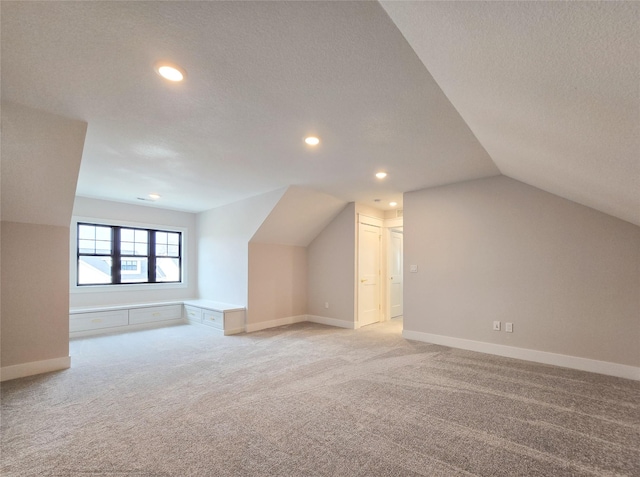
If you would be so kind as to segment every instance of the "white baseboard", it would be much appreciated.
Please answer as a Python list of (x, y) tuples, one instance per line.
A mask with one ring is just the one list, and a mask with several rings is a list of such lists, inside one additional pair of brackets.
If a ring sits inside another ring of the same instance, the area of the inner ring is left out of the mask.
[(4, 381), (55, 371), (62, 370), (70, 368), (71, 358), (69, 356), (65, 357), (57, 358), (14, 365), (0, 368), (0, 381)]
[(635, 380), (640, 380), (640, 367), (626, 365), (542, 351), (476, 341), (415, 331), (404, 330), (401, 335), (407, 339), (425, 342), (501, 356), (552, 365)]
[(307, 315), (306, 321), (331, 326), (344, 328), (351, 329), (357, 329), (358, 327), (357, 322), (351, 322), (343, 320), (332, 318), (325, 317), (314, 315)]
[(300, 315), (294, 316), (281, 318), (262, 322), (254, 323), (247, 323), (245, 327), (247, 332), (252, 332), (270, 328), (302, 322), (307, 320), (307, 315)]

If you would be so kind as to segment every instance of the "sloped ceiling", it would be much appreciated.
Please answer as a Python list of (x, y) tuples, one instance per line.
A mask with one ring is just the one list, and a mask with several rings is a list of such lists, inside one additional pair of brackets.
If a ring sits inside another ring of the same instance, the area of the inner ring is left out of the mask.
[(74, 201), (74, 192), (78, 175), (87, 125), (81, 121), (76, 121), (11, 103), (3, 103), (1, 119), (2, 139), (0, 153), (1, 185), (0, 215), (3, 221), (61, 226), (69, 227)]
[(402, 2), (382, 1), (384, 8), (503, 174), (555, 194), (640, 225), (640, 2)]
[(289, 187), (282, 196), (277, 204), (270, 213), (250, 240), (256, 242), (299, 246), (306, 247), (337, 215), (345, 207), (346, 202), (325, 194), (307, 188)]
[[(181, 1), (119, 2), (1, 1), (2, 99), (86, 121), (88, 129), (76, 193), (81, 196), (136, 203), (153, 191), (163, 197), (154, 205), (196, 212), (292, 185), (310, 188), (345, 201), (358, 201), (388, 210), (391, 199), (401, 204), (402, 192), (493, 175), (500, 172), (378, 2), (211, 2)], [(153, 66), (160, 59), (173, 61), (188, 71), (185, 82), (171, 85), (154, 73)], [(309, 134), (318, 135), (322, 141), (316, 149), (306, 147), (302, 139)], [(383, 168), (390, 176), (379, 182), (373, 174)]]

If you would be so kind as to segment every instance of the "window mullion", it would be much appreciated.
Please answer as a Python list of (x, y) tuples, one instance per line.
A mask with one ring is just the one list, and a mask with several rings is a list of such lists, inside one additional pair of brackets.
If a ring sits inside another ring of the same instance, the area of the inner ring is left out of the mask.
[(178, 234), (178, 260), (180, 273), (180, 277), (179, 280), (182, 281), (183, 279), (183, 273), (182, 252), (182, 234)]
[(148, 259), (148, 283), (156, 283), (156, 230), (150, 230), (149, 233)]
[(79, 286), (80, 284), (80, 259), (81, 255), (80, 250), (80, 223), (76, 223), (76, 250), (77, 254), (76, 259), (76, 285)]
[(120, 227), (115, 227), (114, 225), (112, 236), (112, 275), (114, 284), (121, 284), (121, 240)]

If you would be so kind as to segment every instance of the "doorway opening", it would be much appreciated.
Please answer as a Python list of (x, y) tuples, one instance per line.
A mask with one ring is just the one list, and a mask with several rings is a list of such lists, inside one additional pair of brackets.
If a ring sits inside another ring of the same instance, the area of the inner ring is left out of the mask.
[(404, 311), (403, 306), (403, 223), (401, 218), (384, 219), (359, 215), (358, 219), (357, 256), (357, 280), (356, 284), (357, 300), (357, 328), (380, 322), (389, 322), (400, 323), (401, 331)]

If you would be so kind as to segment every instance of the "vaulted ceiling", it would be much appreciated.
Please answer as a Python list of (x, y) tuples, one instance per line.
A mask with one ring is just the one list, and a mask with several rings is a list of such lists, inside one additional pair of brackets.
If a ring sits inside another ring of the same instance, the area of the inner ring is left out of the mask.
[[(77, 195), (136, 203), (153, 191), (163, 196), (153, 205), (196, 212), (290, 185), (312, 188), (345, 201), (357, 201), (388, 210), (391, 199), (401, 204), (402, 192), (499, 174), (503, 174), (640, 225), (640, 197), (638, 65), (638, 8), (636, 3), (466, 2), (26, 2), (2, 1), (2, 99), (88, 122), (88, 127), (77, 190)], [(174, 85), (156, 75), (152, 66), (163, 58), (186, 69), (186, 81)], [(306, 147), (302, 139), (311, 133), (322, 138), (317, 148)], [(373, 176), (380, 169), (390, 173), (382, 182)]]
[(382, 2), (383, 6), (449, 99), (503, 174), (555, 194), (640, 225), (640, 6), (638, 2), (534, 2)]

